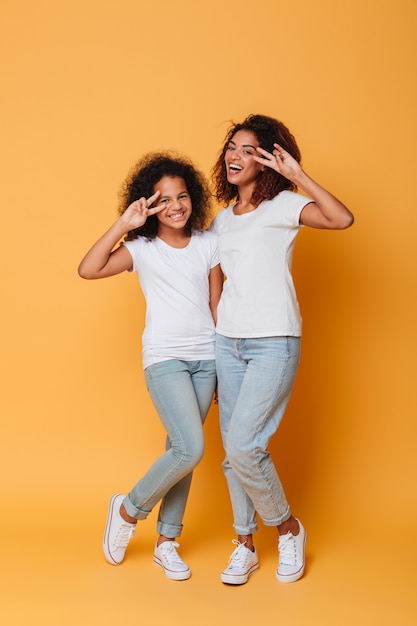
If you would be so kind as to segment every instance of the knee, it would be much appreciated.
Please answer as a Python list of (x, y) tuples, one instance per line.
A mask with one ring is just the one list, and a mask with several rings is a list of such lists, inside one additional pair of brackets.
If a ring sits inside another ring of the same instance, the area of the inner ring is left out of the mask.
[(189, 457), (192, 467), (195, 467), (202, 459), (204, 452), (204, 441), (202, 441), (197, 444), (195, 444), (189, 452)]
[(226, 456), (232, 468), (239, 471), (243, 471), (249, 467), (249, 472), (252, 464), (256, 458), (256, 448), (252, 441), (249, 445), (248, 443), (244, 444), (236, 438), (229, 439), (226, 444)]
[(196, 440), (189, 443), (173, 450), (174, 454), (185, 471), (189, 472), (193, 470), (198, 464), (201, 460), (203, 456), (204, 452), (204, 440)]

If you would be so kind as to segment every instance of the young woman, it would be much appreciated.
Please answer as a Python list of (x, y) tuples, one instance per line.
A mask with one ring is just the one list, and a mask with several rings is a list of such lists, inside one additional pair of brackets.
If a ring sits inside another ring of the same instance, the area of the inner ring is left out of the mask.
[[(221, 266), (226, 278), (218, 309), (216, 352), (221, 429), (226, 454), (223, 466), (228, 485), (233, 511), (237, 546), (220, 578), (226, 584), (243, 584), (258, 567), (258, 558), (253, 542), (253, 534), (257, 529), (256, 512), (266, 526), (276, 526), (279, 533), (279, 560), (276, 575), (281, 582), (294, 582), (304, 573), (306, 533), (300, 521), (293, 517), (278, 475), (268, 450), (268, 442), (279, 426), (292, 390), (299, 361), (301, 329), (301, 318), (291, 273), (293, 244), (301, 225), (325, 229), (346, 229), (353, 223), (353, 215), (341, 202), (311, 178), (300, 166), (300, 152), (293, 136), (280, 121), (261, 115), (250, 115), (241, 123), (233, 125), (228, 131), (223, 148), (213, 169), (213, 178), (218, 200), (231, 205), (218, 213), (210, 229), (218, 235)], [(298, 187), (307, 195), (297, 194)]]
[(136, 270), (146, 301), (146, 323), (142, 339), (145, 376), (148, 389), (167, 434), (167, 448), (126, 496), (118, 493), (111, 498), (103, 544), (104, 555), (110, 564), (119, 565), (123, 560), (129, 540), (134, 536), (137, 520), (144, 520), (156, 504), (161, 501), (157, 526), (159, 537), (154, 548), (154, 560), (170, 579), (183, 580), (190, 577), (190, 570), (177, 553), (178, 543), (174, 540), (181, 534), (183, 518), (193, 470), (202, 457), (204, 447), (203, 424), (211, 403), (216, 383), (214, 355), (216, 309), (222, 287), (222, 274), (219, 264), (216, 234), (203, 230), (209, 215), (210, 196), (205, 179), (186, 158), (164, 154), (151, 154), (144, 157), (136, 166), (127, 181), (119, 218), (91, 248), (78, 267), (80, 276), (87, 279), (105, 278), (126, 271)]

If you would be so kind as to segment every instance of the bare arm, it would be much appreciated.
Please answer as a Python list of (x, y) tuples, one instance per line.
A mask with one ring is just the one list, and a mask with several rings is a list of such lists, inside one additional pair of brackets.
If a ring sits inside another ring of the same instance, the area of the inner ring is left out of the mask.
[(161, 210), (164, 206), (150, 207), (159, 195), (159, 191), (147, 199), (141, 198), (130, 205), (123, 214), (98, 240), (90, 249), (82, 260), (78, 268), (78, 272), (81, 277), (87, 279), (97, 279), (112, 276), (132, 268), (132, 259), (130, 254), (124, 246), (115, 247), (126, 234), (131, 230), (138, 228), (144, 224), (148, 216), (153, 214)]
[(210, 270), (209, 277), (209, 302), (210, 308), (215, 324), (217, 323), (217, 307), (219, 302), (223, 287), (223, 274), (220, 265), (220, 263)]
[(354, 220), (353, 215), (344, 204), (310, 177), (293, 157), (278, 144), (274, 144), (275, 148), (272, 154), (260, 148), (256, 148), (261, 156), (255, 156), (254, 160), (273, 169), (294, 183), (313, 200), (302, 209), (300, 223), (314, 228), (329, 229), (345, 229), (351, 226)]

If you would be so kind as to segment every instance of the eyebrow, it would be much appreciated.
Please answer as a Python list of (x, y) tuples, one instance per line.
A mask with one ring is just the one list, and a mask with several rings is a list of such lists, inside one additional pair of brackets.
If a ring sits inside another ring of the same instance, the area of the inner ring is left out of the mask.
[[(255, 151), (256, 149), (256, 147), (250, 144), (242, 144), (242, 147), (249, 147), (254, 149)], [(230, 144), (236, 145), (236, 143), (232, 140), (230, 140), (229, 143)]]
[(175, 194), (172, 195), (172, 196), (168, 194), (164, 195), (162, 195), (158, 198), (158, 202), (159, 201), (163, 199), (169, 199), (172, 197), (178, 197), (183, 194), (185, 193), (189, 195), (189, 193), (187, 189), (184, 189), (184, 190), (180, 192), (175, 196)]

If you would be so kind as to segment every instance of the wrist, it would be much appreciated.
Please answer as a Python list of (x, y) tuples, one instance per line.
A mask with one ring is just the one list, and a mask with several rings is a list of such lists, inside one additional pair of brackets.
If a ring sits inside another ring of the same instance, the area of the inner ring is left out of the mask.
[(308, 185), (311, 180), (312, 180), (301, 167), (300, 169), (291, 180), (296, 186), (302, 188), (307, 185)]
[(118, 218), (119, 219), (115, 222), (114, 227), (116, 231), (120, 236), (121, 237), (127, 234), (132, 228), (128, 221), (124, 218), (124, 214)]

